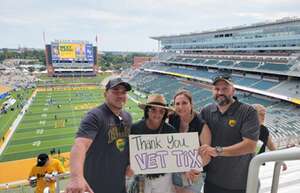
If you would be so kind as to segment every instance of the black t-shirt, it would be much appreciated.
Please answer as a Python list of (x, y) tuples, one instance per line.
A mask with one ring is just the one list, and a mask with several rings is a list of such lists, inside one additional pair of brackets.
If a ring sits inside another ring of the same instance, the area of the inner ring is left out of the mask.
[(260, 149), (258, 153), (259, 154), (265, 152), (265, 150), (268, 140), (269, 136), (269, 132), (268, 128), (263, 125), (260, 126), (260, 131), (259, 140), (263, 142), (263, 144)]
[(171, 125), (167, 123), (163, 123), (161, 127), (162, 128), (154, 129), (150, 129), (147, 127), (145, 119), (143, 119), (137, 122), (132, 125), (130, 134), (151, 134), (168, 133), (177, 133), (174, 127)]
[(80, 127), (75, 137), (82, 137), (92, 139), (93, 141), (86, 154), (86, 157), (84, 165), (84, 176), (88, 183), (95, 193), (101, 192), (110, 193), (126, 193), (125, 182), (125, 170), (129, 163), (129, 150), (128, 137), (132, 121), (130, 114), (124, 111), (121, 112), (121, 116), (122, 120), (112, 112), (106, 104), (100, 106), (89, 111), (81, 122)]
[[(192, 120), (189, 124), (189, 127), (188, 132), (198, 132), (199, 136), (201, 134), (204, 123), (204, 122), (196, 113), (194, 117)], [(180, 119), (179, 115), (175, 114), (171, 114), (170, 116), (169, 114), (169, 124), (170, 124), (175, 128), (177, 132), (179, 132), (180, 126)]]
[[(172, 125), (169, 124), (164, 122), (161, 126), (160, 128), (156, 129), (150, 129), (147, 127), (145, 119), (143, 119), (132, 125), (130, 134), (152, 134), (169, 133), (177, 133), (175, 129)], [(159, 173), (157, 174), (147, 174), (146, 176), (151, 179), (154, 179), (164, 175), (164, 173)]]

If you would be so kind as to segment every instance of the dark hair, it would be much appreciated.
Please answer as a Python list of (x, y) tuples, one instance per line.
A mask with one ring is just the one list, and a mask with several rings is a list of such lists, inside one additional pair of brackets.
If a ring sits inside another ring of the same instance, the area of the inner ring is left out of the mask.
[[(152, 109), (152, 106), (146, 106), (144, 110), (144, 118), (145, 120), (149, 118), (149, 115), (148, 114), (151, 107)], [(162, 123), (165, 122), (166, 118), (167, 120), (168, 115), (168, 111), (166, 108), (166, 111), (163, 117), (162, 122)]]
[(44, 153), (40, 154), (39, 154), (37, 158), (37, 166), (40, 167), (44, 166), (49, 159), (48, 155)]

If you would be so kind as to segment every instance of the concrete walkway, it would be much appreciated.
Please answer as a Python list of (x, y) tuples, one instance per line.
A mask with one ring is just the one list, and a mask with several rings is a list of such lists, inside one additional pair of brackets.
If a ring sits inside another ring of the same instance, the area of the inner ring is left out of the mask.
[[(278, 193), (299, 193), (300, 191), (300, 160), (297, 160), (293, 161), (288, 161), (284, 162), (287, 164), (288, 169), (285, 171), (281, 171), (279, 180)], [(259, 174), (261, 185), (261, 187), (259, 193), (270, 193), (271, 191), (271, 187), (273, 174), (274, 166), (274, 162), (267, 162), (265, 166), (261, 166), (260, 169)]]

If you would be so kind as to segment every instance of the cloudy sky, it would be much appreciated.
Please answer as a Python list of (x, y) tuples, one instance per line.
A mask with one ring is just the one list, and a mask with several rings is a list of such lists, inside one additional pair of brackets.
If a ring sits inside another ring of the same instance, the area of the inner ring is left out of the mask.
[(96, 35), (98, 36), (98, 45), (101, 51), (157, 51), (157, 42), (148, 38), (152, 36), (167, 35), (215, 29), (278, 19), (283, 17), (292, 16), (300, 17), (300, 0), (68, 0), (0, 0), (0, 48), (6, 47), (10, 48), (27, 47), (42, 48), (44, 44), (43, 41), (43, 32), (45, 32), (46, 42), (48, 43), (53, 40), (58, 39), (64, 39), (87, 40), (94, 43)]

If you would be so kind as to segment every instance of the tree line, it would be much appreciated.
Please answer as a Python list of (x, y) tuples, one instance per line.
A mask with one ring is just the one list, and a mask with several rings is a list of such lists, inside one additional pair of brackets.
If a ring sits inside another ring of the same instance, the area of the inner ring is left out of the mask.
[(3, 60), (8, 59), (37, 59), (41, 65), (46, 65), (45, 54), (44, 50), (39, 50), (37, 49), (33, 50), (15, 51), (10, 50), (6, 49), (2, 49), (2, 52), (0, 52), (0, 62), (3, 62)]
[[(133, 64), (133, 60), (134, 56), (151, 56), (151, 54), (145, 53), (129, 52), (123, 53), (109, 52), (104, 52), (104, 54), (98, 55), (97, 65), (103, 70), (122, 70), (128, 68)], [(2, 49), (2, 51), (0, 51), (0, 63), (4, 61), (2, 60), (9, 59), (34, 59), (38, 60), (40, 64), (45, 65), (46, 65), (45, 51), (41, 49), (29, 50), (16, 51), (7, 49)]]

